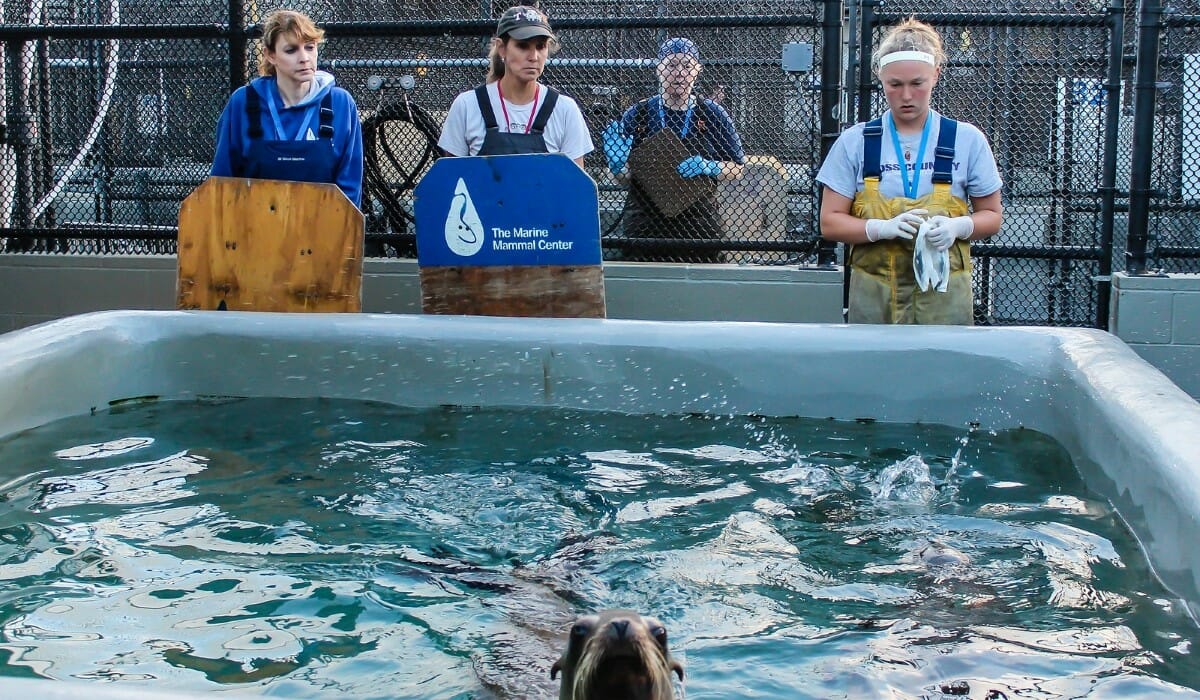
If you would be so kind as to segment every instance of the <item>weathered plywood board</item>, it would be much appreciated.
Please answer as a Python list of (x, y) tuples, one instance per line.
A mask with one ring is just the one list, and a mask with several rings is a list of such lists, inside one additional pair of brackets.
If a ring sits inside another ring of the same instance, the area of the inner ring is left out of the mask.
[(425, 267), (420, 270), (423, 313), (430, 314), (449, 314), (526, 317), (605, 318), (603, 268), (597, 265), (576, 267), (562, 266), (449, 266)]
[(335, 185), (242, 178), (210, 177), (182, 202), (179, 217), (177, 308), (210, 310), (360, 312), (364, 224), (363, 215)]
[(644, 141), (630, 153), (628, 166), (632, 177), (645, 191), (662, 214), (673, 218), (704, 198), (712, 195), (716, 189), (716, 181), (709, 177), (683, 178), (678, 171), (678, 166), (683, 160), (692, 155), (673, 131), (665, 128)]

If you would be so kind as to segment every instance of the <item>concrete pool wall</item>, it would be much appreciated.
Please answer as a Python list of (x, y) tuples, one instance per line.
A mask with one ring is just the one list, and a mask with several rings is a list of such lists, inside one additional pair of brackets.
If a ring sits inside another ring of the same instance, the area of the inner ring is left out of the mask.
[(1194, 545), (1200, 528), (1200, 405), (1107, 332), (1083, 329), (904, 327), (716, 322), (672, 322), (377, 315), (309, 315), (118, 310), (71, 317), (0, 336), (0, 436), (136, 399), (188, 399), (204, 396), (322, 397), (378, 401), (413, 407), (460, 405), (565, 407), (638, 413), (691, 412), (937, 423), (986, 430), (1025, 426), (1053, 436), (1067, 448), (1090, 487), (1114, 502), (1140, 541), (1160, 578), (1195, 614), (1200, 611), (1200, 549)]
[[(753, 321), (801, 323), (836, 323), (842, 321), (843, 270), (790, 266), (610, 262), (603, 264), (608, 318), (666, 321), (683, 320)], [(77, 314), (118, 309), (167, 310), (175, 308), (176, 257), (165, 255), (68, 255), (0, 254), (0, 333)], [(1132, 276), (1114, 272), (1107, 328), (1192, 396), (1200, 400), (1200, 275), (1174, 273), (1164, 276)], [(375, 313), (420, 313), (419, 268), (415, 260), (370, 258), (364, 260), (363, 311)], [(1031, 297), (1020, 303), (1044, 308), (1050, 301)]]

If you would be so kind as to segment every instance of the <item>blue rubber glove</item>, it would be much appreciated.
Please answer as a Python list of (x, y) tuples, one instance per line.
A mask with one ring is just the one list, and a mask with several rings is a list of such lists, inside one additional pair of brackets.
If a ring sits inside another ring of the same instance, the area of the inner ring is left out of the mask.
[(633, 137), (624, 133), (622, 126), (619, 121), (612, 121), (601, 134), (603, 150), (608, 162), (609, 170), (616, 175), (625, 171), (633, 141)]
[(705, 159), (700, 156), (691, 156), (680, 163), (678, 167), (678, 171), (681, 176), (685, 178), (693, 178), (702, 176), (718, 177), (722, 171), (722, 167), (719, 161)]

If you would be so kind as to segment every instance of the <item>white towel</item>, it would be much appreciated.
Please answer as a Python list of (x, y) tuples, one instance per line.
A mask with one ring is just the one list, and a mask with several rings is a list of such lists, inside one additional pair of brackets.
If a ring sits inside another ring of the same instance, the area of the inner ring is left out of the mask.
[(928, 231), (934, 224), (927, 220), (919, 229), (914, 244), (913, 268), (917, 284), (920, 290), (924, 292), (934, 287), (938, 292), (946, 292), (950, 275), (950, 266), (948, 250), (939, 251), (927, 242), (926, 235)]

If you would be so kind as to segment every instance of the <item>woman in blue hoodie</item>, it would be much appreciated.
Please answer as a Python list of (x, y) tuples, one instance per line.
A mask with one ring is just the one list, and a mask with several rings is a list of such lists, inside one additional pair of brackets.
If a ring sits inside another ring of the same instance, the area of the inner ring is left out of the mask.
[(357, 207), (361, 205), (363, 166), (362, 134), (356, 104), (348, 92), (334, 85), (333, 75), (317, 69), (318, 46), (325, 34), (304, 14), (286, 9), (271, 13), (263, 23), (259, 60), (259, 77), (236, 90), (225, 107), (218, 124), (217, 147), (210, 175), (335, 183)]

